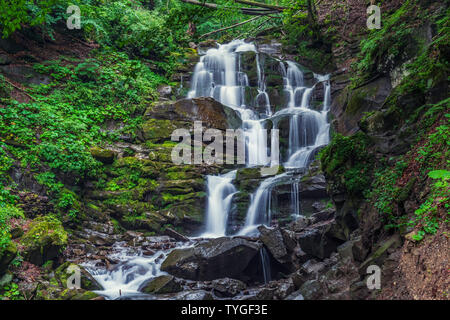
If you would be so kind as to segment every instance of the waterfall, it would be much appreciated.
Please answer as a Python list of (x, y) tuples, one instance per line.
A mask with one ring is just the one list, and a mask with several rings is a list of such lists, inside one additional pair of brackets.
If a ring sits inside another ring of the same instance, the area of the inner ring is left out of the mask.
[(246, 215), (246, 219), (245, 224), (243, 228), (240, 232), (241, 235), (244, 235), (254, 233), (259, 225), (263, 224), (269, 227), (271, 219), (270, 201), (271, 193), (271, 189), (284, 178), (286, 177), (286, 174), (280, 174), (263, 180), (261, 184), (252, 196), (251, 202)]
[(263, 271), (263, 275), (264, 281), (265, 284), (269, 283), (272, 279), (271, 278), (271, 271), (270, 258), (268, 253), (265, 247), (263, 246), (260, 251), (261, 263)]
[(211, 175), (207, 177), (208, 198), (206, 222), (206, 229), (202, 237), (219, 237), (225, 235), (229, 211), (232, 198), (236, 191), (235, 186), (231, 183), (235, 178), (236, 174), (236, 170), (235, 170), (220, 176), (213, 176)]
[(299, 181), (297, 180), (293, 182), (291, 186), (291, 199), (292, 213), (294, 216), (295, 217), (299, 217), (300, 215), (300, 210), (299, 191)]
[[(251, 201), (246, 213), (245, 224), (237, 234), (252, 235), (258, 232), (257, 227), (262, 224), (270, 227), (272, 219), (271, 199), (274, 186), (290, 184), (291, 190), (291, 204), (293, 216), (301, 215), (299, 192), (300, 178), (298, 172), (304, 172), (318, 148), (329, 142), (329, 125), (327, 117), (331, 101), (331, 88), (328, 76), (314, 75), (316, 83), (311, 87), (305, 87), (304, 73), (295, 62), (279, 60), (280, 70), (284, 85), (283, 90), (288, 96), (286, 104), (273, 115), (269, 96), (266, 91), (265, 77), (261, 62), (261, 55), (254, 44), (237, 39), (216, 49), (209, 49), (196, 65), (188, 94), (189, 98), (204, 96), (212, 97), (237, 111), (241, 118), (245, 139), (246, 167), (273, 165), (279, 164), (281, 159), (277, 157), (278, 135), (272, 130), (270, 147), (267, 146), (267, 133), (264, 129), (266, 123), (271, 122), (274, 129), (279, 128), (281, 118), (289, 118), (289, 134), (287, 156), (288, 160), (283, 164), (286, 172), (264, 178), (251, 196)], [(154, 298), (140, 292), (141, 286), (148, 280), (165, 273), (160, 270), (160, 266), (172, 249), (162, 249), (149, 256), (145, 254), (142, 247), (133, 247), (124, 242), (114, 244), (115, 253), (107, 256), (118, 263), (111, 270), (98, 268), (95, 261), (83, 264), (90, 274), (102, 285), (103, 290), (95, 291), (109, 299), (124, 298)], [(237, 192), (233, 182), (236, 177), (237, 169), (221, 175), (211, 175), (207, 177), (207, 189), (208, 195), (205, 230), (201, 237), (216, 237), (225, 236), (233, 197)], [(255, 52), (255, 60), (257, 71), (257, 96), (251, 105), (263, 106), (263, 112), (256, 112), (246, 105), (245, 96), (246, 89), (249, 85), (249, 79), (241, 67), (241, 54), (248, 51)], [(271, 282), (271, 268), (269, 252), (263, 247), (260, 251), (262, 274), (265, 283)], [(312, 94), (316, 85), (323, 85), (324, 97), (320, 111), (311, 107)], [(185, 247), (194, 246), (189, 242)], [(182, 244), (178, 242), (177, 247), (181, 248)]]
[(135, 253), (134, 248), (130, 248), (124, 243), (117, 243), (113, 245), (115, 253), (108, 256), (113, 260), (120, 261), (110, 270), (97, 268), (94, 261), (89, 262), (82, 264), (86, 269), (104, 289), (95, 292), (109, 299), (116, 299), (122, 297), (144, 298), (146, 295), (139, 291), (140, 287), (145, 281), (167, 273), (160, 270), (161, 264), (172, 249), (157, 251), (153, 256), (145, 256), (139, 247)]
[[(288, 98), (284, 108), (272, 114), (269, 96), (266, 91), (266, 84), (262, 56), (255, 45), (241, 40), (234, 40), (230, 43), (220, 45), (216, 48), (208, 50), (200, 59), (195, 68), (188, 97), (210, 96), (237, 111), (241, 118), (245, 141), (245, 155), (247, 167), (275, 165), (280, 163), (280, 159), (276, 157), (278, 145), (278, 137), (272, 129), (271, 146), (267, 146), (268, 137), (265, 128), (266, 120), (271, 121), (275, 130), (281, 117), (289, 117), (289, 131), (287, 159), (283, 164), (287, 172), (264, 179), (252, 195), (246, 215), (245, 223), (239, 234), (252, 234), (257, 232), (257, 226), (261, 224), (271, 226), (271, 192), (275, 185), (291, 182), (291, 199), (294, 217), (301, 214), (298, 194), (299, 190), (299, 179), (293, 179), (295, 169), (306, 168), (319, 148), (329, 142), (329, 127), (327, 116), (330, 105), (330, 84), (328, 76), (314, 74), (315, 84), (311, 87), (306, 87), (304, 71), (293, 61), (279, 61), (279, 71), (283, 79), (283, 90)], [(206, 226), (205, 235), (213, 237), (225, 235), (232, 197), (237, 192), (232, 183), (236, 171), (220, 176), (207, 176), (208, 206), (206, 212)], [(257, 94), (252, 104), (259, 107), (257, 112), (246, 105), (245, 90), (249, 85), (249, 78), (242, 67), (241, 54), (248, 51), (254, 52), (257, 76)], [(324, 85), (324, 97), (320, 111), (310, 106), (315, 85)]]

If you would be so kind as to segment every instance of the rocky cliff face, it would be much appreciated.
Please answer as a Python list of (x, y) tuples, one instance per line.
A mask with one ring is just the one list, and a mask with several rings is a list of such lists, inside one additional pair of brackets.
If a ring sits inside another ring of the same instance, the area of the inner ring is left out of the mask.
[[(347, 44), (332, 51), (337, 68), (332, 77), (333, 100), (332, 107), (334, 131), (347, 137), (337, 136), (322, 155), (322, 165), (328, 184), (328, 191), (337, 208), (335, 219), (340, 223), (344, 244), (337, 248), (342, 260), (352, 251), (351, 260), (358, 266), (362, 281), (368, 264), (376, 264), (382, 269), (382, 282), (380, 298), (418, 298), (418, 291), (428, 298), (446, 298), (440, 285), (431, 285), (431, 275), (421, 277), (410, 274), (422, 274), (420, 268), (430, 266), (437, 273), (441, 273), (447, 264), (448, 255), (440, 253), (441, 244), (447, 241), (436, 229), (425, 231), (430, 238), (422, 244), (416, 234), (423, 234), (420, 218), (427, 201), (434, 202), (434, 182), (427, 174), (428, 170), (448, 168), (443, 158), (448, 157), (448, 148), (438, 142), (431, 148), (439, 153), (434, 161), (423, 148), (438, 127), (445, 131), (447, 120), (443, 120), (443, 114), (448, 111), (448, 82), (443, 75), (448, 73), (448, 68), (440, 69), (432, 66), (441, 62), (449, 46), (438, 39), (444, 35), (438, 21), (447, 8), (434, 1), (398, 2), (393, 1), (381, 7), (387, 14), (383, 19), (383, 29), (368, 36), (364, 31), (359, 35), (363, 40), (361, 50), (353, 47), (346, 37), (346, 18), (337, 28), (334, 44)], [(445, 220), (445, 209), (439, 205), (433, 209), (431, 204), (424, 212), (439, 230), (448, 230), (448, 224)], [(349, 290), (353, 298), (365, 298), (378, 296), (367, 290), (363, 282), (352, 280)], [(365, 22), (355, 8), (349, 6), (348, 18), (363, 31)], [(430, 245), (436, 243), (435, 249), (416, 263), (411, 263), (411, 257)], [(320, 283), (333, 283), (326, 274)], [(448, 202), (448, 188), (441, 191), (447, 195), (442, 201)], [(402, 28), (401, 23), (407, 24), (406, 31), (401, 33)], [(329, 290), (326, 296), (336, 297)], [(424, 87), (424, 75), (428, 80)]]

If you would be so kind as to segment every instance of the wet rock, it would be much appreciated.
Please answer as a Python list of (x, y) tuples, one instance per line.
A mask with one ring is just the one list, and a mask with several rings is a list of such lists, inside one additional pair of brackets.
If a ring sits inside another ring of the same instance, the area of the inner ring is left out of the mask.
[(303, 284), (299, 290), (300, 294), (301, 293), (305, 300), (315, 300), (319, 299), (322, 295), (323, 294), (323, 290), (322, 286), (318, 280), (308, 280)]
[(335, 210), (333, 208), (329, 208), (316, 213), (315, 213), (309, 217), (310, 223), (313, 224), (329, 220), (333, 218), (335, 214)]
[(203, 290), (191, 290), (193, 291), (189, 291), (183, 292), (174, 297), (173, 300), (214, 300), (214, 298), (211, 293), (208, 292)]
[(321, 271), (322, 272), (325, 268), (325, 263), (323, 262), (317, 262), (316, 260), (312, 259), (303, 264), (301, 268), (303, 272), (309, 275), (312, 275), (313, 277), (317, 277)]
[(145, 282), (140, 286), (139, 291), (149, 294), (151, 293), (156, 294), (174, 293), (182, 291), (182, 288), (178, 281), (172, 276), (168, 275), (163, 275), (152, 279), (148, 280), (150, 281)]
[(160, 97), (165, 98), (169, 98), (172, 94), (173, 92), (173, 88), (171, 86), (165, 85), (162, 85), (158, 86), (157, 90), (160, 96)]
[(50, 279), (50, 284), (58, 286), (63, 288), (67, 288), (68, 281), (69, 277), (75, 273), (75, 270), (80, 270), (80, 281), (81, 289), (91, 291), (98, 290), (102, 290), (103, 288), (92, 276), (84, 267), (70, 262), (66, 262), (60, 266), (56, 269), (54, 273), (54, 278)]
[(300, 232), (304, 230), (305, 228), (311, 224), (311, 220), (306, 217), (302, 216), (301, 216), (298, 218), (288, 226), (289, 229), (295, 232)]
[(184, 242), (188, 242), (191, 240), (185, 236), (176, 231), (171, 228), (166, 228), (164, 232), (167, 236), (171, 237), (178, 241)]
[(338, 239), (334, 238), (330, 232), (332, 229), (334, 220), (330, 220), (322, 222), (310, 226), (303, 231), (297, 234), (297, 240), (300, 246), (303, 251), (316, 257), (322, 259), (329, 257), (332, 252), (336, 250), (337, 247), (340, 243)]
[(240, 238), (228, 238), (224, 237), (210, 240), (204, 243), (199, 244), (192, 248), (180, 249), (176, 249), (171, 252), (161, 266), (161, 270), (169, 273), (177, 277), (194, 280), (210, 280), (227, 277), (239, 279), (246, 279), (246, 272), (249, 267), (252, 260), (259, 252), (261, 244), (255, 242), (251, 242)]
[(301, 290), (298, 290), (292, 293), (288, 296), (287, 296), (285, 300), (304, 300), (304, 298), (300, 291)]
[(258, 230), (260, 233), (260, 239), (264, 244), (275, 259), (282, 264), (288, 262), (289, 258), (288, 251), (284, 242), (284, 239), (280, 228), (268, 228), (264, 226), (258, 226)]
[(295, 250), (298, 246), (296, 239), (295, 232), (292, 231), (284, 228), (282, 228), (281, 231), (283, 237), (283, 241), (286, 247), (288, 252), (291, 253), (295, 251)]
[(358, 123), (365, 113), (372, 111), (381, 109), (384, 102), (390, 93), (392, 88), (389, 77), (382, 77), (360, 87), (353, 89), (348, 89), (348, 87), (343, 90), (332, 100), (331, 111), (337, 120), (337, 131), (345, 135), (349, 135), (359, 130)]
[(217, 279), (212, 281), (212, 286), (215, 294), (220, 297), (233, 297), (237, 295), (247, 287), (245, 283), (239, 280), (228, 278), (224, 278), (220, 279)]
[(312, 204), (312, 208), (315, 212), (319, 212), (325, 210), (327, 205), (322, 201), (317, 201)]
[(256, 297), (255, 295), (256, 300), (274, 300), (276, 289), (277, 288), (274, 288), (264, 287), (257, 292)]
[(299, 246), (295, 248), (294, 252), (296, 260), (299, 263), (303, 263), (307, 261), (313, 257), (311, 255), (306, 253), (305, 253)]
[(145, 250), (147, 251), (143, 251), (142, 254), (145, 256), (152, 256), (156, 253), (154, 251), (150, 250)]
[(354, 300), (364, 300), (368, 298), (372, 292), (368, 289), (366, 281), (359, 281), (354, 283), (350, 286), (350, 297)]
[(203, 54), (206, 53), (207, 50), (212, 49), (217, 49), (219, 46), (216, 40), (210, 39), (198, 43), (198, 45), (197, 46), (199, 54)]
[(299, 289), (308, 279), (309, 277), (307, 273), (302, 269), (298, 269), (297, 271), (290, 275), (290, 277), (295, 287), (295, 289)]
[(277, 299), (282, 300), (284, 299), (292, 293), (294, 292), (295, 288), (295, 287), (294, 283), (292, 279), (289, 278), (287, 279), (277, 281), (277, 288), (275, 292), (275, 295)]
[(326, 183), (325, 176), (321, 173), (311, 176), (306, 176), (302, 178), (299, 191), (302, 198), (326, 198), (328, 197), (326, 189)]

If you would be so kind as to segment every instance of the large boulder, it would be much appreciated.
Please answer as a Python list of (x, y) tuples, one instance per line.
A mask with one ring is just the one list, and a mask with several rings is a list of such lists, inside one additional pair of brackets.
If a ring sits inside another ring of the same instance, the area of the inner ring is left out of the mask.
[(260, 239), (275, 259), (282, 264), (288, 262), (290, 257), (286, 245), (285, 246), (283, 235), (280, 228), (268, 228), (264, 226), (258, 226), (258, 230), (260, 233)]
[(259, 252), (262, 246), (260, 243), (250, 241), (240, 238), (231, 238), (223, 237), (221, 238), (213, 239), (190, 248), (182, 249), (176, 249), (171, 252), (161, 266), (161, 270), (169, 273), (177, 277), (193, 280), (204, 281), (228, 277), (243, 280), (247, 280), (253, 266), (251, 262)]
[(50, 284), (58, 287), (67, 288), (67, 281), (71, 275), (75, 272), (74, 270), (78, 269), (80, 272), (80, 285), (81, 289), (91, 291), (98, 290), (102, 290), (103, 288), (84, 267), (74, 264), (70, 262), (65, 262), (55, 270), (54, 274), (55, 276), (50, 280)]
[(42, 265), (49, 260), (54, 260), (59, 256), (63, 249), (67, 244), (67, 233), (64, 229), (60, 221), (55, 216), (38, 216), (30, 225), (30, 227), (26, 234), (21, 238), (21, 243), (24, 247), (23, 256), (25, 260), (37, 265)]
[(58, 286), (53, 285), (48, 282), (44, 281), (40, 281), (36, 287), (34, 300), (98, 300), (102, 298), (99, 295), (91, 291), (80, 289), (72, 288), (74, 289), (69, 289)]
[(93, 146), (90, 150), (91, 155), (97, 160), (101, 162), (106, 164), (110, 164), (114, 162), (114, 160), (117, 155), (116, 151), (101, 148), (97, 146)]
[(329, 257), (332, 252), (336, 251), (337, 247), (344, 242), (334, 236), (334, 231), (336, 223), (333, 218), (332, 220), (323, 221), (309, 226), (302, 231), (297, 234), (297, 240), (302, 250), (306, 253), (316, 257), (322, 259)]
[(214, 128), (224, 130), (230, 128), (236, 129), (241, 127), (241, 121), (238, 113), (234, 110), (224, 105), (210, 97), (197, 97), (199, 98), (183, 99), (177, 101), (157, 104), (147, 109), (145, 116), (156, 119), (176, 121), (187, 121), (191, 122), (196, 121), (202, 121), (205, 127)]

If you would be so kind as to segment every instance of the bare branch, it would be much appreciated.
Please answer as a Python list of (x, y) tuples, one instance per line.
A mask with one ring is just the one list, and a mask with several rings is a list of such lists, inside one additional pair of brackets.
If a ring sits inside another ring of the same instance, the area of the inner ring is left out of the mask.
[(200, 36), (199, 38), (202, 38), (210, 35), (213, 34), (230, 29), (234, 28), (261, 18), (261, 16), (257, 16), (239, 23), (223, 28), (215, 30), (211, 32), (209, 32)]

